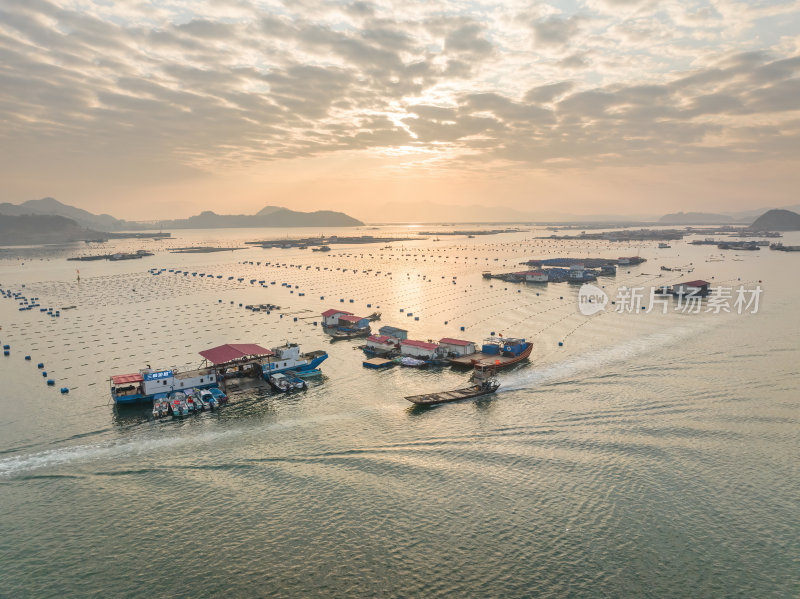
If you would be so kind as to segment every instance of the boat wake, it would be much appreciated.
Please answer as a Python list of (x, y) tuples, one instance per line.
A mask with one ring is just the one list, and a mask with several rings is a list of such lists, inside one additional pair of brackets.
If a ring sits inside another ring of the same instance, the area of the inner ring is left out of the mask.
[(533, 370), (529, 369), (515, 373), (511, 376), (503, 378), (501, 387), (498, 393), (516, 390), (533, 388), (556, 382), (583, 372), (591, 371), (602, 366), (624, 362), (632, 357), (646, 353), (675, 342), (689, 335), (697, 332), (697, 327), (679, 327), (666, 332), (656, 333), (634, 339), (616, 346), (604, 347), (592, 352), (578, 355), (557, 363)]
[[(309, 419), (297, 419), (298, 420), (276, 422), (266, 426), (245, 428), (239, 427), (222, 431), (206, 432), (198, 434), (181, 434), (169, 437), (128, 439), (65, 447), (40, 452), (21, 455), (0, 460), (0, 479), (7, 478), (26, 472), (57, 467), (70, 464), (82, 464), (96, 461), (123, 460), (138, 456), (146, 458), (155, 454), (164, 454), (187, 445), (207, 447), (219, 444), (228, 438), (234, 438), (243, 435), (259, 435), (267, 431), (294, 425), (303, 426)], [(343, 414), (313, 419), (316, 421), (342, 418)]]

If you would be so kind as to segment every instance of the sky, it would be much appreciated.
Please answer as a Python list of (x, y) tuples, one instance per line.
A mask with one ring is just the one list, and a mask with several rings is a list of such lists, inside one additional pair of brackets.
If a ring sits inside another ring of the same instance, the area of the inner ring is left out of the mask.
[(209, 209), (222, 213), (252, 213), (269, 204), (301, 210), (338, 209), (365, 220), (380, 221), (390, 205), (424, 212), (425, 204), (479, 205), (534, 214), (661, 214), (680, 210), (731, 211), (796, 204), (800, 173), (800, 0), (578, 0), (558, 2), (405, 1), (339, 2), (248, 0), (0, 0), (0, 200), (15, 203), (47, 196), (90, 210), (133, 220), (185, 217)]

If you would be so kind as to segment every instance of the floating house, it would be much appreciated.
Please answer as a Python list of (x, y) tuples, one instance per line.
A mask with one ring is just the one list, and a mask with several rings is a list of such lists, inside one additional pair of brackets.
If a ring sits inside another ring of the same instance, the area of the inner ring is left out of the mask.
[(349, 314), (339, 316), (338, 323), (338, 327), (346, 329), (360, 329), (369, 328), (369, 318)]
[(440, 353), (447, 357), (460, 357), (476, 353), (476, 347), (474, 342), (450, 338), (443, 338), (439, 340)]
[(352, 315), (352, 313), (347, 311), (335, 309), (330, 309), (322, 313), (323, 322), (324, 326), (329, 327), (327, 326), (333, 327), (338, 326), (340, 316)]
[(393, 338), (386, 335), (372, 335), (366, 338), (366, 349), (372, 353), (381, 354), (389, 353), (397, 349), (397, 342), (393, 340)]
[(422, 359), (431, 360), (436, 358), (438, 353), (439, 348), (438, 344), (416, 340), (410, 340), (406, 339), (401, 341), (401, 353), (405, 356), (409, 356)]
[(388, 325), (384, 325), (379, 330), (379, 334), (383, 336), (387, 336), (397, 340), (398, 342), (404, 340), (408, 338), (408, 331)]
[(525, 273), (525, 281), (531, 283), (544, 283), (548, 282), (548, 276), (546, 272), (540, 271), (529, 271)]

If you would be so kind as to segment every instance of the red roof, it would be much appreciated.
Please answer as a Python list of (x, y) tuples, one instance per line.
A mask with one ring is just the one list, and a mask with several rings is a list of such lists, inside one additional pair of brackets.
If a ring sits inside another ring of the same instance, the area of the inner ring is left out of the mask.
[(437, 349), (438, 345), (434, 343), (430, 343), (416, 340), (402, 340), (400, 345), (407, 345), (417, 347), (424, 349), (432, 350)]
[(117, 375), (111, 377), (113, 385), (118, 385), (128, 383), (139, 382), (143, 382), (143, 376), (138, 373), (137, 374)]
[(322, 316), (326, 318), (332, 316), (336, 314), (342, 314), (349, 315), (353, 313), (351, 313), (343, 310), (333, 309), (329, 309), (322, 313)]
[(441, 344), (453, 345), (462, 346), (466, 346), (474, 343), (470, 341), (461, 340), (450, 338), (443, 338), (438, 342)]
[(681, 285), (689, 287), (700, 287), (707, 286), (710, 284), (706, 281), (701, 280), (697, 280), (684, 283), (682, 283), (678, 284)]
[(220, 364), (236, 360), (250, 356), (268, 356), (273, 355), (273, 352), (256, 344), (226, 344), (217, 347), (199, 352), (199, 354), (214, 364)]
[(381, 336), (372, 335), (367, 338), (367, 341), (372, 341), (378, 343), (382, 343), (384, 344), (389, 342), (389, 336), (381, 335), (383, 336)]
[(343, 320), (349, 322), (356, 323), (364, 319), (365, 318), (357, 316), (350, 314), (352, 313), (347, 313), (347, 315), (343, 316), (340, 317), (339, 320)]

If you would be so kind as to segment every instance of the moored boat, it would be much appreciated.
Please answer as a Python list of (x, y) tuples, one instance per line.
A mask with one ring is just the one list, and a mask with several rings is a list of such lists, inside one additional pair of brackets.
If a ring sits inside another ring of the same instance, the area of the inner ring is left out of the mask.
[(490, 366), (497, 369), (505, 368), (526, 360), (531, 355), (533, 344), (521, 338), (492, 337), (485, 340), (481, 347), (481, 351), (460, 357), (450, 359), (450, 365), (457, 367), (467, 367)]
[(286, 393), (289, 392), (302, 390), (307, 388), (307, 383), (301, 379), (297, 377), (290, 376), (284, 373), (276, 373), (270, 375), (267, 380), (275, 391)]

